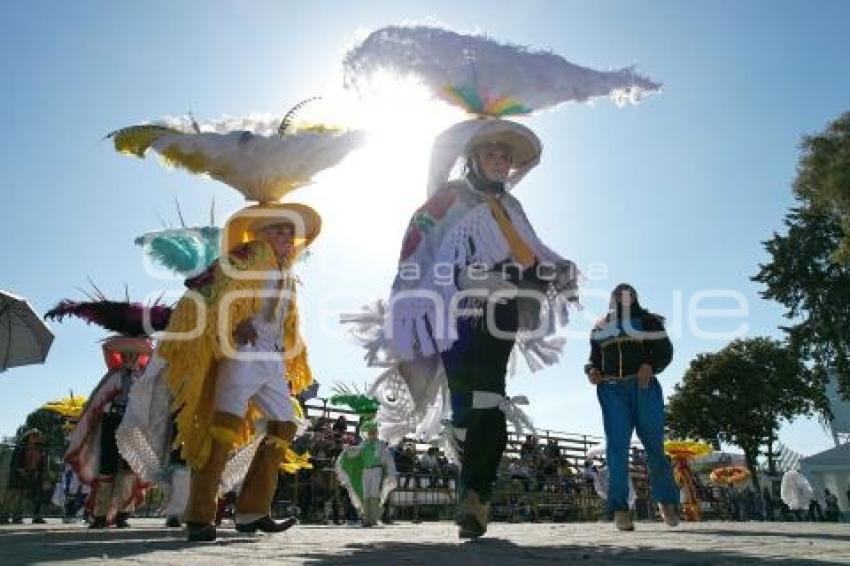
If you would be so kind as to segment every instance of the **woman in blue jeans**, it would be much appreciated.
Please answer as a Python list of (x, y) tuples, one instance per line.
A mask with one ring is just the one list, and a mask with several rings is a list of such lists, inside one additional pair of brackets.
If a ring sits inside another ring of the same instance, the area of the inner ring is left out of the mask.
[(590, 336), (591, 351), (589, 363), (584, 367), (590, 382), (597, 386), (597, 395), (602, 410), (606, 437), (606, 456), (610, 480), (607, 503), (619, 530), (634, 530), (628, 504), (629, 453), (632, 433), (636, 432), (646, 452), (652, 499), (658, 502), (661, 515), (669, 526), (676, 526), (679, 521), (678, 507), (679, 492), (663, 447), (664, 421), (664, 401), (660, 385), (655, 376), (666, 368), (672, 358), (673, 348), (664, 328), (663, 318), (646, 310), (640, 305), (636, 291), (630, 284), (620, 284), (612, 291), (609, 312), (595, 326)]

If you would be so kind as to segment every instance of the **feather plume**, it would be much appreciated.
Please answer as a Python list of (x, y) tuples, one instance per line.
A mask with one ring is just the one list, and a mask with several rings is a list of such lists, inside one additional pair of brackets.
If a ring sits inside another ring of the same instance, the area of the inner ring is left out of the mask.
[[(199, 123), (192, 118), (167, 118), (155, 124), (128, 127), (109, 134), (119, 152), (143, 157), (149, 148), (160, 154), (167, 165), (179, 167), (196, 174), (207, 175), (232, 187), (244, 195), (247, 200), (263, 203), (276, 202), (292, 190), (311, 183), (316, 174), (339, 163), (347, 154), (361, 145), (366, 140), (362, 131), (349, 131), (317, 124), (293, 124), (291, 112), (285, 123), (268, 117), (226, 118), (213, 122)], [(284, 136), (278, 133), (279, 127), (284, 129)]]
[(79, 419), (85, 406), (86, 401), (86, 397), (82, 396), (76, 396), (72, 393), (67, 397), (46, 403), (40, 409), (53, 412), (63, 417), (71, 419)]
[(168, 324), (172, 312), (172, 308), (156, 303), (149, 305), (143, 305), (139, 303), (112, 301), (98, 294), (97, 300), (82, 302), (63, 300), (52, 309), (46, 313), (44, 318), (61, 322), (66, 317), (71, 316), (83, 319), (89, 324), (93, 323), (107, 330), (121, 334), (125, 336), (142, 337), (147, 335), (146, 322), (150, 324), (150, 329), (157, 331), (164, 330)]
[(661, 85), (639, 74), (631, 67), (608, 71), (599, 71), (574, 64), (555, 53), (500, 42), (482, 35), (459, 34), (445, 29), (423, 26), (391, 26), (377, 30), (346, 54), (344, 64), (346, 85), (356, 88), (366, 86), (375, 72), (384, 71), (413, 76), (421, 81), (437, 96), (473, 114), (495, 117), (530, 113), (570, 101), (583, 102), (599, 96), (611, 96), (618, 105), (638, 101), (647, 94), (660, 90)]
[(144, 125), (132, 126), (111, 132), (106, 137), (112, 140), (116, 151), (142, 158), (153, 142), (165, 135), (180, 133), (179, 130), (162, 125), (150, 124)]
[(135, 244), (143, 247), (145, 252), (151, 260), (183, 277), (191, 277), (201, 272), (220, 256), (221, 228), (213, 226), (191, 228), (169, 229), (149, 232), (135, 238)]
[(374, 397), (367, 395), (364, 391), (369, 388), (366, 387), (362, 390), (355, 385), (351, 386), (339, 383), (333, 387), (334, 394), (330, 399), (331, 404), (337, 406), (344, 405), (349, 407), (355, 412), (360, 415), (371, 415), (376, 413), (379, 409), (380, 405)]

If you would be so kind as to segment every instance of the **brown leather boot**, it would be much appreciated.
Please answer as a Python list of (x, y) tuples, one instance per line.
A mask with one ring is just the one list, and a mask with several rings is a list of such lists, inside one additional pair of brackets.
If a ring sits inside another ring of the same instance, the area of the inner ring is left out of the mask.
[(672, 503), (659, 503), (658, 506), (661, 516), (664, 521), (668, 526), (673, 527), (677, 526), (680, 521), (678, 506)]
[[(189, 541), (210, 540), (208, 525), (214, 529), (217, 504), (217, 495), (220, 479), (233, 445), (232, 440), (242, 423), (242, 418), (228, 413), (218, 412), (213, 416), (213, 426), (220, 432), (213, 435), (209, 458), (201, 469), (193, 470), (191, 475), (189, 499), (184, 517), (188, 525), (188, 537)], [(205, 536), (200, 538), (193, 532), (204, 530)], [(228, 431), (234, 435), (229, 437)]]
[[(270, 421), (267, 426), (266, 438), (259, 446), (241, 488), (236, 505), (236, 516), (237, 530), (241, 523), (250, 524), (265, 516), (270, 516), (271, 501), (277, 485), (278, 471), (284, 457), (284, 449), (291, 444), (297, 430), (295, 423), (282, 421)], [(247, 519), (240, 521), (240, 516)]]
[(466, 489), (464, 498), (459, 507), (456, 519), (456, 523), (459, 527), (459, 538), (468, 539), (474, 539), (484, 535), (486, 533), (488, 521), (488, 508), (486, 504), (482, 502), (478, 493), (470, 489)]
[(626, 510), (617, 510), (614, 514), (614, 520), (616, 528), (621, 531), (634, 531), (634, 525), (632, 521), (630, 511)]
[(88, 527), (94, 529), (106, 527), (106, 518), (109, 512), (113, 494), (115, 477), (111, 476), (99, 476), (96, 481), (94, 497), (93, 514), (95, 519)]

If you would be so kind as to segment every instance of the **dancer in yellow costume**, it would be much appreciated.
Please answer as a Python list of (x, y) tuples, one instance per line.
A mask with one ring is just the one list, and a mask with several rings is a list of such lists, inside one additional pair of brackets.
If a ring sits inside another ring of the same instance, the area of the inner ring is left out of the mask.
[[(179, 300), (152, 362), (155, 371), (162, 371), (170, 391), (178, 429), (175, 442), (191, 471), (190, 497), (184, 516), (189, 541), (210, 541), (216, 538), (215, 520), (216, 498), (221, 485), (237, 484), (247, 459), (251, 458), (237, 502), (236, 528), (241, 532), (280, 532), (294, 525), (294, 518), (274, 522), (269, 511), (280, 466), (294, 455), (289, 447), (298, 430), (298, 416), (290, 398), (313, 383), (305, 346), (300, 334), (292, 264), (317, 236), (322, 223), (318, 213), (306, 205), (278, 202), (286, 193), (311, 182), (315, 174), (338, 163), (364, 140), (361, 133), (316, 126), (296, 126), (292, 118), (297, 105), (278, 125), (248, 120), (201, 124), (170, 119), (160, 123), (129, 127), (111, 134), (117, 150), (142, 157), (151, 148), (168, 163), (222, 181), (258, 204), (241, 209), (228, 220), (222, 244), (223, 255), (201, 274), (186, 281), (189, 291)], [(233, 122), (251, 129), (228, 130)], [(265, 435), (258, 433), (265, 422)]]
[[(189, 501), (185, 514), (189, 540), (213, 540), (217, 493), (224, 468), (235, 449), (248, 443), (254, 434), (254, 424), (261, 415), (266, 421), (265, 438), (258, 446), (239, 493), (235, 526), (241, 532), (280, 532), (295, 524), (294, 517), (278, 522), (270, 518), (270, 504), (277, 482), (277, 474), (299, 426), (291, 396), (313, 383), (305, 347), (299, 332), (292, 261), (318, 236), (321, 223), (318, 214), (306, 205), (280, 204), (245, 208), (230, 219), (227, 234), (230, 241), (242, 242), (202, 274), (186, 282), (190, 290), (176, 306), (168, 331), (175, 335), (163, 339), (156, 353), (167, 365), (167, 380), (177, 410), (178, 443), (182, 445), (182, 455), (192, 470)], [(200, 335), (190, 340), (179, 339), (200, 327)]]

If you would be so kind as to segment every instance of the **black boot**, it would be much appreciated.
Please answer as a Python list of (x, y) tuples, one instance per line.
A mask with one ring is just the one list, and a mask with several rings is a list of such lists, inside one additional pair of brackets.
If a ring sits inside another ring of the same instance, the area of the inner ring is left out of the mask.
[(211, 524), (201, 523), (195, 523), (189, 522), (187, 525), (187, 541), (192, 542), (210, 542), (215, 541), (217, 535), (215, 526)]
[(128, 513), (118, 513), (116, 519), (116, 528), (123, 529), (130, 528), (130, 525), (127, 520), (131, 515)]
[(459, 527), (459, 538), (464, 539), (476, 539), (482, 536), (486, 533), (486, 527), (481, 525), (472, 515), (465, 515), (458, 519), (457, 523)]
[(293, 517), (289, 517), (281, 521), (274, 521), (268, 514), (256, 520), (245, 524), (236, 523), (236, 531), (243, 533), (255, 533), (257, 530), (268, 533), (277, 533), (287, 530), (296, 524), (297, 520)]
[(165, 526), (168, 528), (178, 528), (182, 526), (179, 517), (175, 516), (169, 516), (166, 521)]
[(383, 511), (381, 518), (381, 522), (386, 525), (390, 525), (394, 524), (392, 517), (392, 513), (388, 502), (384, 504)]
[(106, 517), (99, 517), (95, 516), (87, 528), (91, 529), (102, 529), (106, 528), (107, 524)]

